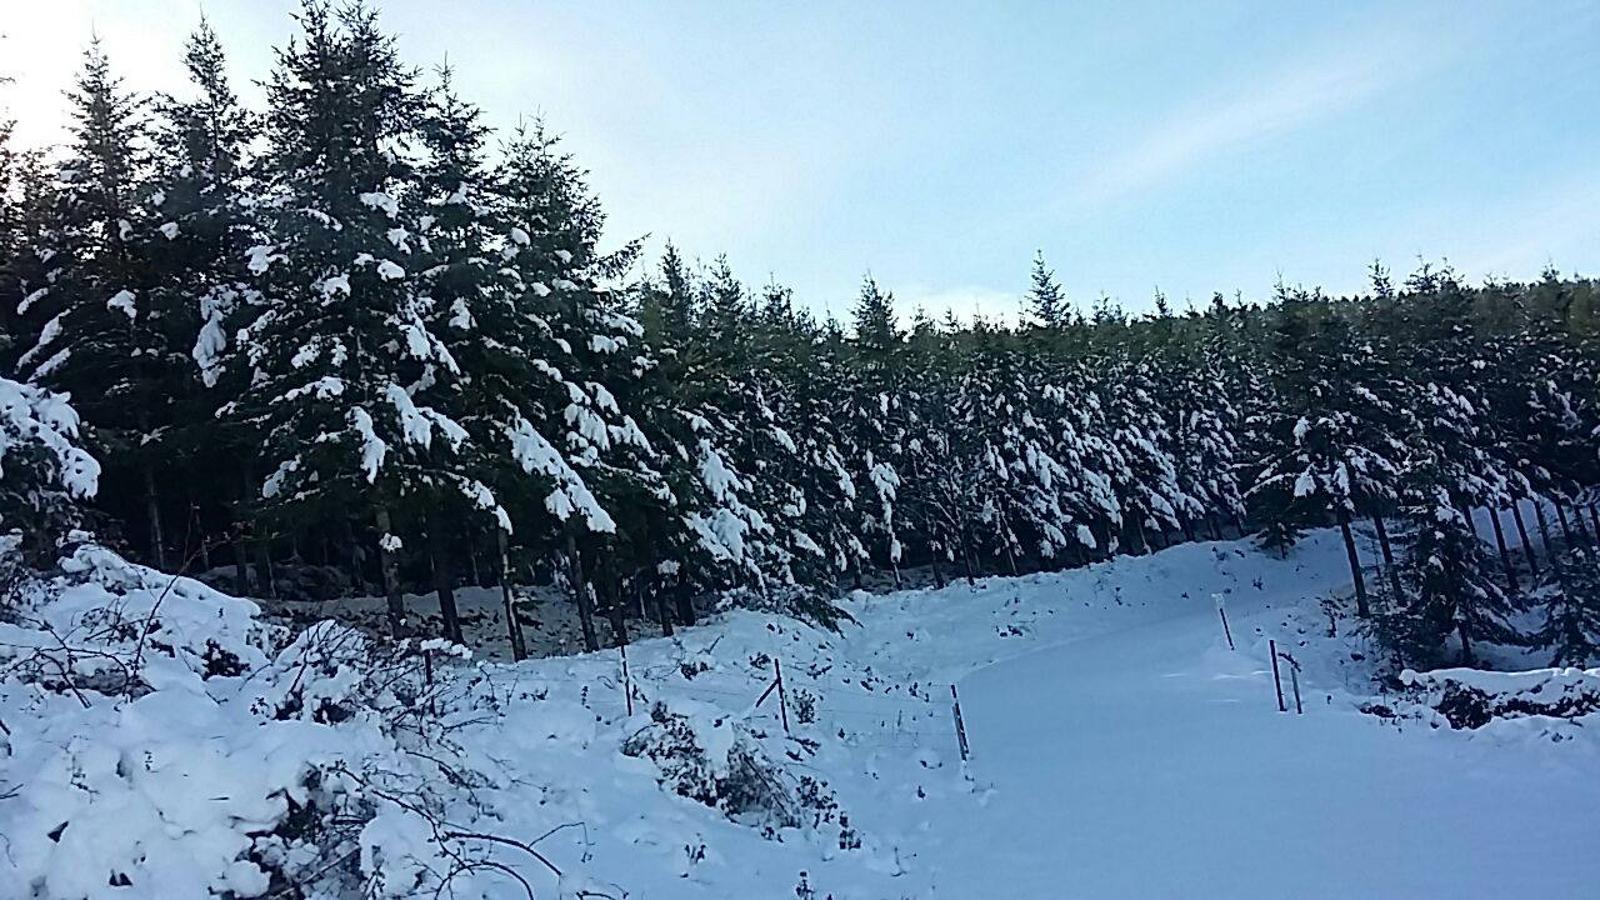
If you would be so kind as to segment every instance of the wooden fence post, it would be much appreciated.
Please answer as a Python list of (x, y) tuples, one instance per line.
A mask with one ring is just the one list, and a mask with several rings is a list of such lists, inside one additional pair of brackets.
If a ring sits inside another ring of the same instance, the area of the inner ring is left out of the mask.
[(1223, 596), (1221, 593), (1213, 595), (1223, 626), (1225, 635), (1230, 651), (1236, 650), (1227, 618), (1224, 603)]
[(775, 656), (773, 659), (775, 668), (776, 684), (779, 697), (781, 721), (786, 735), (790, 732), (789, 720), (787, 715), (786, 696), (781, 668), (781, 660)]
[(1294, 698), (1296, 702), (1296, 709), (1297, 715), (1303, 714), (1303, 708), (1300, 691), (1298, 685), (1298, 671), (1300, 667), (1298, 661), (1290, 654), (1284, 651), (1281, 655), (1290, 667), (1291, 682)]
[(631, 688), (631, 680), (625, 644), (619, 644), (618, 648), (621, 658), (622, 675), (626, 704), (626, 712), (630, 717), (634, 715), (634, 707)]
[(1281, 684), (1281, 679), (1275, 640), (1269, 640), (1269, 652), (1271, 656), (1271, 662), (1275, 685), (1278, 707), (1280, 712), (1286, 712), (1287, 710)]
[(960, 753), (963, 763), (969, 759), (970, 753), (968, 741), (965, 730), (961, 708), (956, 686), (952, 683), (950, 687), (952, 696), (954, 721), (957, 734)]

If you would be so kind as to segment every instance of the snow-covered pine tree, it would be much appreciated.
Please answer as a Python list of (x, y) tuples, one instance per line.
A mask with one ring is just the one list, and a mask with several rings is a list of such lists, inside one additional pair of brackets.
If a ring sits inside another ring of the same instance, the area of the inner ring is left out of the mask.
[[(268, 473), (260, 492), (276, 519), (291, 529), (319, 521), (373, 519), (392, 629), (405, 628), (396, 556), (404, 545), (395, 519), (421, 520), (442, 476), (456, 474), (467, 432), (459, 423), (413, 398), (425, 386), (461, 376), (459, 368), (427, 320), (430, 304), (414, 256), (422, 222), (409, 220), (409, 198), (418, 188), (412, 155), (424, 109), (412, 72), (399, 62), (392, 39), (379, 30), (374, 11), (357, 3), (333, 12), (324, 3), (308, 0), (298, 17), (301, 33), (282, 49), (267, 88), (269, 102), (260, 225), (264, 241), (247, 252), (262, 300), (238, 339), (253, 374), (240, 399), (228, 407), (229, 418), (260, 431)], [(461, 635), (455, 609), (443, 608), (445, 636), (458, 641)]]
[(1480, 642), (1517, 644), (1521, 638), (1509, 620), (1515, 611), (1503, 588), (1495, 581), (1494, 567), (1452, 495), (1450, 466), (1437, 452), (1425, 448), (1414, 453), (1405, 471), (1404, 513), (1414, 531), (1406, 565), (1410, 588), (1399, 605), (1383, 616), (1381, 626), (1408, 666), (1430, 666), (1441, 658), (1447, 638), (1457, 636), (1460, 664), (1471, 666), (1475, 660), (1474, 645)]
[[(535, 326), (549, 329), (529, 362), (544, 375), (526, 390), (542, 393), (540, 410), (529, 409), (528, 429), (541, 436), (524, 447), (518, 464), (527, 474), (542, 474), (571, 489), (570, 508), (551, 494), (545, 505), (560, 521), (567, 576), (578, 604), (586, 643), (597, 650), (598, 636), (593, 624), (597, 597), (605, 601), (617, 642), (626, 641), (621, 585), (624, 577), (637, 578), (640, 568), (653, 568), (650, 524), (672, 497), (657, 464), (655, 448), (641, 425), (643, 387), (638, 382), (656, 367), (645, 346), (643, 327), (627, 313), (621, 296), (610, 286), (634, 260), (636, 243), (608, 255), (597, 248), (604, 216), (572, 157), (560, 150), (556, 139), (537, 124), (516, 134), (506, 145), (499, 178), (501, 201), (517, 251), (509, 264), (523, 309)], [(546, 346), (558, 355), (543, 356)]]
[[(906, 478), (901, 495), (902, 516), (912, 533), (925, 545), (936, 583), (945, 584), (944, 564), (959, 562), (969, 580), (975, 578), (977, 562), (971, 533), (977, 514), (976, 497), (969, 487), (978, 477), (970, 472), (971, 460), (963, 453), (958, 405), (959, 389), (951, 375), (955, 357), (954, 334), (929, 318), (920, 307), (913, 315), (904, 354), (908, 380), (917, 385), (917, 401), (908, 420), (905, 441)], [(841, 397), (854, 396), (854, 390), (843, 390)]]
[(66, 396), (0, 376), (0, 576), (4, 575), (11, 553), (18, 552), (25, 563), (41, 563), (69, 527), (77, 523), (77, 503), (96, 496), (100, 469), (95, 459), (79, 446), (79, 419)]
[(255, 451), (254, 434), (221, 424), (214, 415), (218, 407), (240, 391), (239, 379), (248, 375), (243, 366), (229, 367), (229, 333), (234, 311), (252, 300), (253, 292), (245, 265), (245, 250), (257, 244), (251, 208), (253, 190), (245, 154), (257, 134), (253, 117), (241, 106), (228, 81), (221, 41), (204, 19), (185, 45), (184, 63), (191, 81), (185, 95), (158, 97), (150, 219), (139, 237), (151, 271), (148, 305), (161, 313), (166, 344), (174, 354), (187, 349), (189, 364), (172, 361), (168, 387), (174, 402), (173, 425), (150, 448), (168, 471), (182, 466), (219, 474), (221, 482), (197, 491), (191, 479), (172, 478), (195, 516), (202, 552), (216, 530), (230, 532), (239, 591), (251, 591), (241, 522), (255, 497), (243, 489)]
[(162, 439), (175, 422), (174, 388), (187, 376), (186, 350), (171, 345), (167, 312), (151, 292), (152, 274), (145, 246), (151, 219), (148, 128), (143, 102), (124, 89), (97, 40), (87, 50), (71, 98), (73, 114), (72, 138), (57, 168), (56, 206), (41, 252), (49, 256), (40, 286), (23, 300), (29, 322), (40, 323), (31, 346), (18, 360), (21, 375), (72, 396), (86, 426), (86, 441), (106, 463), (108, 482), (138, 485), (138, 491), (117, 491), (116, 500), (140, 498), (136, 507), (113, 509), (125, 521), (144, 520), (147, 560), (159, 567), (167, 564), (158, 465), (163, 456)]
[(863, 534), (871, 534), (882, 550), (882, 557), (897, 574), (904, 547), (897, 532), (896, 511), (902, 479), (906, 409), (902, 359), (903, 335), (899, 332), (892, 294), (882, 291), (874, 279), (867, 276), (852, 311), (853, 336), (851, 357), (855, 374), (853, 396), (845, 398), (847, 420), (857, 458), (851, 461), (856, 479), (870, 491), (871, 500), (863, 503)]
[[(832, 578), (827, 554), (806, 527), (815, 502), (828, 502), (833, 492), (824, 487), (836, 478), (831, 472), (815, 470), (809, 462), (828, 453), (813, 443), (817, 436), (796, 431), (801, 384), (792, 372), (808, 349), (797, 339), (786, 354), (768, 352), (757, 355), (757, 339), (773, 340), (775, 332), (762, 330), (753, 302), (724, 259), (717, 260), (701, 286), (702, 365), (698, 370), (714, 423), (721, 425), (721, 441), (729, 465), (743, 477), (743, 500), (756, 515), (746, 540), (755, 589), (767, 602), (825, 608), (811, 602), (799, 585), (827, 585)], [(784, 298), (768, 298), (768, 304), (782, 306)], [(784, 323), (769, 314), (765, 321)]]
[(429, 367), (415, 397), (465, 429), (469, 438), (453, 446), (429, 448), (437, 459), (431, 507), (425, 517), (436, 592), (444, 603), (455, 587), (454, 562), (460, 558), (476, 559), (481, 547), (493, 561), (513, 656), (521, 659), (527, 650), (510, 586), (513, 536), (535, 555), (555, 552), (554, 532), (538, 503), (548, 496), (564, 514), (593, 499), (559, 454), (538, 454), (536, 445), (560, 434), (552, 425), (551, 396), (566, 397), (566, 385), (546, 361), (560, 352), (549, 322), (541, 313), (544, 299), (528, 292), (516, 257), (534, 251), (531, 233), (513, 222), (514, 211), (485, 160), (489, 132), (478, 109), (456, 95), (447, 65), (439, 70), (439, 83), (429, 92), (419, 127), (419, 156), (415, 189), (407, 198), (408, 221), (414, 221), (418, 232), (401, 236), (411, 251), (425, 303), (423, 315), (460, 377)]
[(1155, 549), (1153, 541), (1157, 536), (1179, 528), (1177, 501), (1179, 490), (1169, 428), (1158, 400), (1148, 364), (1125, 354), (1101, 363), (1107, 369), (1096, 406), (1102, 411), (1108, 446), (1114, 449), (1107, 468), (1123, 514), (1123, 544), (1145, 554)]
[(1410, 432), (1404, 386), (1383, 374), (1371, 346), (1357, 341), (1348, 318), (1318, 295), (1289, 300), (1281, 312), (1288, 320), (1278, 330), (1281, 390), (1298, 399), (1298, 407), (1280, 410), (1274, 429), (1280, 448), (1257, 476), (1251, 492), (1265, 522), (1314, 524), (1331, 518), (1343, 536), (1356, 593), (1358, 615), (1365, 617), (1371, 612), (1351, 523), (1361, 515), (1379, 515), (1397, 496), (1398, 461), (1406, 449), (1399, 435)]
[(1545, 608), (1545, 620), (1533, 639), (1537, 645), (1552, 653), (1550, 665), (1586, 667), (1600, 662), (1600, 557), (1587, 548), (1579, 547), (1553, 559), (1542, 585), (1542, 602)]

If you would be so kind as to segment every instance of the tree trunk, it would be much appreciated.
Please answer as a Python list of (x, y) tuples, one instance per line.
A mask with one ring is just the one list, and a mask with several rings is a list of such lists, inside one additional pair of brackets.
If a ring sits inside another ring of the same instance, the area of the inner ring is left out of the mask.
[(976, 578), (974, 559), (969, 533), (963, 527), (962, 542), (965, 572), (969, 586), (975, 586)]
[(1373, 514), (1371, 518), (1379, 544), (1385, 567), (1394, 595), (1394, 600), (1397, 604), (1403, 600), (1403, 593), (1398, 568), (1396, 564), (1389, 535), (1385, 524), (1381, 515)]
[(426, 523), (435, 588), (443, 621), (444, 636), (453, 643), (465, 644), (454, 592), (454, 575), (449, 547), (444, 535), (444, 527), (437, 517), (430, 516)]
[(1180, 528), (1186, 542), (1194, 542), (1196, 538), (1196, 534), (1191, 520), (1186, 515), (1180, 517)]
[(930, 559), (932, 573), (937, 589), (943, 589), (947, 584), (940, 565), (941, 547), (936, 543), (931, 546), (932, 553)]
[(1564, 539), (1565, 544), (1569, 550), (1574, 546), (1574, 538), (1564, 508), (1560, 502), (1552, 500), (1552, 504), (1556, 513), (1559, 527)]
[(1350, 526), (1350, 519), (1347, 511), (1341, 508), (1337, 512), (1338, 522), (1347, 553), (1348, 561), (1351, 570), (1357, 603), (1357, 616), (1366, 619), (1370, 614), (1367, 595), (1356, 546)]
[(1461, 643), (1461, 666), (1466, 667), (1471, 667), (1474, 660), (1468, 626), (1465, 621), (1459, 621), (1457, 630)]
[(1590, 535), (1579, 505), (1573, 503), (1572, 514), (1572, 525), (1580, 540), (1586, 543), (1592, 543)]
[(590, 653), (600, 650), (594, 619), (594, 602), (584, 575), (581, 555), (574, 535), (570, 530), (567, 534), (567, 550), (569, 565), (569, 579), (578, 610), (585, 647)]
[(1541, 502), (1535, 497), (1533, 504), (1537, 524), (1540, 531), (1544, 549), (1547, 556), (1554, 552), (1554, 547), (1546, 515)]
[(235, 577), (235, 585), (236, 593), (241, 597), (247, 597), (252, 596), (253, 590), (247, 553), (240, 533), (236, 528), (230, 540), (236, 570)]
[(155, 568), (165, 571), (167, 567), (160, 506), (153, 465), (146, 460), (141, 466), (146, 505), (146, 511), (149, 534), (149, 547), (150, 557)]
[(1597, 539), (1600, 540), (1600, 513), (1597, 513), (1595, 505), (1591, 504), (1587, 507), (1590, 514), (1590, 520), (1594, 527), (1594, 533)]
[(388, 619), (392, 636), (396, 638), (404, 637), (408, 631), (405, 605), (400, 590), (396, 561), (392, 551), (399, 538), (392, 534), (392, 520), (387, 506), (380, 502), (375, 508), (375, 522), (378, 532), (378, 541), (380, 568), (386, 599)]
[(1518, 592), (1519, 588), (1502, 525), (1499, 516), (1499, 512), (1492, 505), (1487, 507), (1496, 544), (1501, 560), (1509, 589), (1513, 592)]
[(625, 607), (621, 593), (617, 568), (617, 559), (612, 555), (604, 558), (599, 580), (604, 586), (610, 623), (616, 647), (626, 646), (629, 642), (626, 622)]
[(693, 626), (697, 622), (697, 617), (693, 602), (692, 591), (681, 570), (675, 576), (675, 588), (677, 615), (679, 624), (686, 626)]
[(674, 636), (674, 626), (672, 620), (671, 610), (662, 591), (653, 569), (641, 570), (637, 584), (638, 588), (642, 594), (647, 594), (654, 605), (655, 611), (664, 636)]
[(257, 569), (257, 582), (265, 588), (265, 596), (274, 600), (278, 598), (272, 556), (271, 539), (259, 539), (256, 545)]
[(1481, 541), (1481, 537), (1470, 506), (1465, 503), (1458, 503), (1457, 508), (1463, 517), (1473, 537)]
[(212, 568), (212, 563), (210, 553), (210, 546), (208, 535), (202, 526), (199, 530), (199, 543), (197, 549), (201, 566), (201, 571), (209, 572)]
[(479, 587), (485, 586), (481, 569), (480, 569), (475, 536), (467, 541), (469, 561), (469, 567), (471, 574), (473, 585)]
[(1211, 540), (1215, 542), (1220, 542), (1222, 538), (1216, 515), (1208, 515), (1206, 518), (1209, 528)]
[(514, 661), (521, 661), (527, 657), (525, 640), (520, 621), (516, 611), (511, 584), (508, 539), (507, 533), (498, 526), (495, 530), (499, 564), (498, 573), (498, 580), (501, 589), (507, 624), (508, 635)]
[(1533, 579), (1537, 583), (1540, 574), (1537, 560), (1520, 507), (1520, 501), (1514, 500), (1511, 505), (1514, 523), (1517, 530), (1520, 543)]

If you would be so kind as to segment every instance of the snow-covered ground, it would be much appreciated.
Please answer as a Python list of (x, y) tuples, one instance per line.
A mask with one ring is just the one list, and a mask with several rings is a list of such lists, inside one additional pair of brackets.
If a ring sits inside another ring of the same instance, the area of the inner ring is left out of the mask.
[[(1584, 897), (1600, 882), (1600, 743), (1573, 722), (1525, 718), (1457, 732), (1423, 716), (1383, 719), (1358, 710), (1374, 693), (1375, 648), (1325, 605), (1349, 580), (1336, 534), (1315, 533), (1284, 561), (1239, 542), (1187, 545), (1076, 571), (845, 599), (853, 619), (838, 635), (778, 617), (739, 612), (627, 651), (635, 713), (629, 717), (617, 651), (506, 664), (435, 659), (427, 727), (390, 728), (393, 712), (342, 719), (298, 714), (286, 694), (337, 698), (355, 691), (346, 666), (304, 666), (305, 647), (261, 651), (242, 673), (183, 679), (183, 653), (162, 668), (156, 691), (119, 703), (11, 682), (0, 688), (0, 718), (11, 728), (0, 770), (0, 896), (174, 897), (265, 890), (263, 867), (317, 851), (335, 868), (281, 866), (326, 889), (335, 874), (383, 878), (381, 894), (402, 895), (460, 861), (436, 849), (440, 833), (472, 832), (530, 843), (551, 865), (506, 842), (456, 837), (445, 848), (479, 863), (452, 882), (457, 897), (565, 896), (671, 898), (1435, 897)], [(290, 811), (327, 795), (360, 796), (377, 818), (344, 836), (286, 830)], [(1304, 715), (1278, 712), (1266, 646), (1270, 638), (1299, 662)], [(244, 609), (185, 581), (192, 610), (219, 603), (236, 635)], [(949, 697), (956, 683), (973, 756), (961, 763)], [(781, 664), (790, 731), (786, 736), (776, 691), (756, 706)], [(286, 787), (310, 769), (341, 772), (313, 790)], [(1227, 649), (1214, 596), (1225, 604), (1238, 650)], [(760, 796), (733, 787), (753, 771)]]

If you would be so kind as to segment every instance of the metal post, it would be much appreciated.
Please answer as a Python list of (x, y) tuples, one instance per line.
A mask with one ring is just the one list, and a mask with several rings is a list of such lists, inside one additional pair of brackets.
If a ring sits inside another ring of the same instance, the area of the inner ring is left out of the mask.
[(970, 753), (967, 736), (964, 727), (964, 723), (956, 686), (952, 682), (950, 689), (952, 695), (954, 720), (956, 729), (961, 757), (964, 763), (968, 760)]
[(786, 734), (790, 731), (789, 722), (787, 714), (785, 689), (781, 669), (781, 660), (775, 656), (773, 659), (775, 668), (776, 683), (780, 704), (780, 712), (782, 725)]
[(1271, 662), (1275, 685), (1278, 707), (1280, 712), (1286, 712), (1287, 710), (1281, 684), (1281, 679), (1275, 640), (1269, 640), (1269, 652), (1271, 656)]
[(1234, 642), (1231, 636), (1231, 632), (1226, 615), (1225, 609), (1219, 600), (1217, 607), (1224, 629), (1225, 635), (1230, 651), (1236, 650)]
[(634, 707), (631, 688), (631, 680), (626, 652), (626, 645), (619, 644), (619, 651), (621, 659), (623, 681), (626, 703), (626, 712), (629, 717), (634, 716)]

